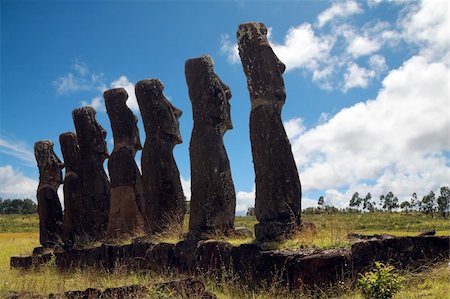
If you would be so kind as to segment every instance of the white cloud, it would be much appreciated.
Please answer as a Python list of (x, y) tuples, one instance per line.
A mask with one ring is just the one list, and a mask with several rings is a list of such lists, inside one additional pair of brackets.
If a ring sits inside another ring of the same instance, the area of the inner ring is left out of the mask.
[(356, 1), (350, 0), (351, 1), (337, 2), (333, 3), (331, 6), (321, 13), (318, 17), (318, 28), (323, 26), (330, 21), (340, 18), (344, 18), (354, 14), (358, 14), (364, 12), (360, 7)]
[(190, 201), (191, 197), (191, 179), (189, 178), (185, 178), (182, 176), (180, 176), (180, 178), (183, 190), (185, 196), (187, 201)]
[(137, 112), (139, 111), (139, 107), (137, 101), (135, 93), (135, 85), (131, 82), (130, 82), (126, 76), (122, 75), (116, 80), (110, 83), (111, 88), (124, 88), (128, 94), (128, 99), (126, 103), (129, 108), (134, 111)]
[(0, 135), (0, 153), (14, 157), (24, 161), (29, 165), (36, 165), (35, 163), (35, 159), (33, 151), (27, 146), (24, 142), (15, 140), (8, 140)]
[(375, 40), (370, 39), (367, 37), (362, 36), (358, 36), (353, 39), (348, 46), (347, 50), (352, 56), (356, 58), (362, 56), (368, 55), (379, 50), (382, 46)]
[(89, 72), (89, 70), (86, 64), (77, 60), (76, 61), (72, 66), (72, 68), (76, 71), (77, 71), (80, 76), (86, 76)]
[(60, 77), (51, 83), (55, 88), (58, 95), (69, 94), (82, 91), (89, 91), (104, 90), (103, 73), (91, 73), (85, 63), (75, 60), (71, 67), (72, 71)]
[(380, 55), (374, 55), (370, 57), (369, 62), (370, 67), (377, 73), (380, 73), (386, 70), (387, 68), (386, 62), (384, 57)]
[[(431, 63), (423, 56), (414, 56), (397, 69), (390, 72), (382, 82), (382, 87), (376, 99), (358, 103), (342, 110), (325, 123), (299, 134), (291, 140), (294, 156), (299, 167), (303, 190), (330, 190), (338, 188), (346, 190), (343, 194), (334, 192), (335, 201), (348, 200), (353, 192), (363, 190), (376, 195), (393, 191), (398, 197), (406, 197), (415, 192), (423, 194), (449, 183), (449, 158), (444, 155), (444, 151), (450, 151), (449, 136), (450, 121), (447, 110), (442, 107), (449, 107), (448, 75), (450, 70), (445, 64), (437, 62)], [(365, 184), (366, 180), (374, 183)], [(378, 61), (379, 57), (372, 59)]]
[(358, 66), (356, 63), (351, 63), (348, 68), (345, 74), (344, 73), (344, 78), (345, 82), (344, 83), (343, 90), (346, 91), (352, 88), (358, 87), (362, 88), (366, 88), (367, 87), (370, 80), (375, 77), (376, 73), (372, 70), (369, 70), (363, 67)]
[(313, 70), (316, 69), (320, 61), (328, 57), (334, 41), (332, 38), (324, 37), (320, 38), (316, 36), (310, 24), (306, 23), (298, 26), (290, 28), (287, 33), (283, 44), (277, 44), (272, 41), (272, 46), (275, 53), (286, 65), (287, 71), (297, 68), (305, 67)]
[(220, 49), (222, 54), (226, 55), (228, 62), (232, 64), (236, 64), (240, 62), (240, 59), (238, 51), (238, 45), (235, 43), (231, 42), (230, 37), (230, 35), (226, 34), (225, 34), (221, 36), (221, 40)]
[[(278, 43), (272, 39), (271, 28), (268, 29), (268, 39), (276, 55), (286, 66), (287, 71), (299, 70), (306, 71), (302, 74), (311, 74), (313, 81), (321, 88), (327, 90), (339, 89), (345, 91), (354, 88), (365, 88), (386, 69), (386, 64), (381, 60), (373, 60), (384, 57), (374, 55), (385, 45), (393, 47), (399, 44), (399, 32), (392, 29), (389, 23), (381, 21), (367, 23), (357, 28), (345, 23), (333, 24), (330, 30), (315, 28), (309, 23), (304, 23), (290, 28), (286, 34), (282, 43)], [(225, 54), (229, 63), (239, 63), (238, 46), (231, 42), (229, 35), (222, 35), (221, 52)], [(356, 59), (373, 54), (374, 59), (368, 58), (366, 62), (371, 68), (362, 67), (356, 63)], [(335, 3), (332, 7), (340, 6)], [(353, 5), (342, 3), (346, 5)]]
[(81, 101), (81, 105), (84, 106), (89, 106), (93, 107), (96, 111), (105, 112), (106, 112), (106, 110), (104, 104), (104, 99), (101, 97), (94, 97), (91, 101), (90, 103), (85, 101)]
[(332, 116), (328, 113), (324, 112), (322, 112), (319, 117), (318, 121), (317, 122), (318, 124), (322, 124), (328, 121), (331, 117)]
[(450, 4), (446, 1), (422, 1), (409, 7), (409, 11), (399, 22), (403, 30), (403, 38), (407, 41), (414, 43), (420, 46), (422, 50), (421, 54), (429, 59), (437, 60), (445, 63), (449, 66), (450, 56), (450, 44), (449, 39), (450, 33), (449, 12)]
[(289, 139), (292, 139), (297, 137), (303, 133), (305, 129), (305, 128), (303, 124), (303, 120), (300, 118), (295, 118), (288, 121), (284, 122), (284, 127), (287, 135)]
[(36, 192), (38, 184), (37, 180), (27, 177), (13, 168), (10, 164), (5, 166), (0, 166), (0, 195), (3, 199), (28, 198), (36, 200)]
[(249, 207), (254, 207), (255, 205), (255, 188), (254, 185), (252, 191), (248, 192), (244, 191), (238, 191), (236, 194), (236, 215), (246, 215), (246, 213)]

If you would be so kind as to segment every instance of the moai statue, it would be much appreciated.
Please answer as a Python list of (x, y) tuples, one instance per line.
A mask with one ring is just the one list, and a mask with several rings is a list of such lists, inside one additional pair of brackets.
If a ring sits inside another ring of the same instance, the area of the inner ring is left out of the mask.
[(62, 245), (62, 237), (63, 213), (57, 191), (62, 181), (62, 169), (64, 165), (56, 155), (53, 149), (54, 143), (49, 140), (35, 142), (34, 152), (39, 170), (39, 183), (37, 193), (38, 208), (40, 232), (40, 243), (45, 247), (56, 247)]
[(234, 231), (234, 225), (236, 201), (236, 196), (228, 158), (223, 141), (223, 134), (232, 127), (229, 101), (231, 97), (230, 88), (221, 81), (214, 71), (214, 65), (210, 56), (203, 56), (199, 58), (187, 60), (185, 66), (185, 74), (192, 106), (194, 125), (189, 146), (191, 173), (191, 197), (189, 231), (189, 237), (196, 238), (206, 238), (209, 234), (220, 233), (228, 235)]
[(74, 110), (72, 114), (77, 134), (80, 153), (79, 175), (82, 183), (82, 202), (83, 210), (82, 225), (83, 231), (87, 236), (89, 241), (94, 241), (102, 239), (105, 235), (107, 227), (110, 202), (110, 184), (103, 166), (104, 160), (109, 156), (105, 140), (106, 136), (106, 131), (100, 126), (95, 117), (96, 113), (95, 109), (91, 107), (82, 107)]
[(183, 112), (171, 104), (163, 94), (164, 85), (157, 79), (147, 79), (138, 82), (135, 87), (136, 94), (146, 134), (146, 138), (142, 153), (141, 163), (142, 173), (142, 183), (144, 191), (145, 204), (143, 215), (146, 221), (147, 232), (151, 234), (163, 231), (169, 227), (182, 229), (185, 207), (185, 200), (180, 179), (180, 175), (173, 154), (173, 150), (176, 144), (182, 143), (178, 120)]
[(114, 141), (114, 148), (108, 161), (108, 166), (111, 183), (111, 196), (108, 227), (106, 235), (106, 239), (115, 239), (142, 235), (144, 231), (144, 220), (140, 210), (143, 200), (143, 194), (141, 178), (141, 174), (135, 160), (135, 156), (137, 151), (142, 149), (139, 137), (139, 131), (137, 125), (137, 118), (127, 106), (126, 102), (129, 96), (123, 87), (104, 91), (104, 96), (107, 113), (110, 119)]
[(64, 243), (67, 247), (71, 247), (78, 241), (82, 242), (85, 238), (83, 233), (82, 222), (83, 209), (82, 202), (82, 186), (81, 179), (79, 175), (80, 171), (80, 151), (77, 136), (74, 132), (67, 132), (59, 135), (60, 146), (64, 160), (65, 170), (65, 175), (63, 188), (64, 194), (64, 210), (63, 233), (63, 239)]
[(258, 241), (269, 240), (280, 240), (293, 234), (300, 224), (301, 200), (301, 184), (289, 141), (286, 134), (281, 118), (281, 113), (286, 97), (284, 83), (282, 75), (285, 70), (285, 66), (274, 53), (267, 40), (267, 28), (261, 23), (248, 23), (239, 25), (237, 36), (239, 53), (247, 80), (251, 101), (250, 126), (250, 133), (252, 152), (255, 171), (256, 196), (255, 205), (255, 211), (259, 224), (255, 224), (255, 234)]

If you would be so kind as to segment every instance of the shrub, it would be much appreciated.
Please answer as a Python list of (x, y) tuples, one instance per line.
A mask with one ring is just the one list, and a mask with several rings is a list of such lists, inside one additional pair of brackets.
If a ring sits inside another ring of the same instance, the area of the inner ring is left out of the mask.
[(393, 273), (394, 267), (389, 265), (385, 265), (379, 262), (375, 262), (375, 266), (371, 271), (364, 274), (358, 281), (358, 286), (362, 291), (365, 298), (369, 298), (384, 299), (390, 298), (401, 289), (401, 285), (403, 278), (398, 275)]

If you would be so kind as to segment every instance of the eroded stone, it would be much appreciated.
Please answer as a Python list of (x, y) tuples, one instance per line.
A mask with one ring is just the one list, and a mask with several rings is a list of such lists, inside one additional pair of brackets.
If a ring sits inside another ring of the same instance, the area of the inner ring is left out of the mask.
[(79, 176), (81, 180), (83, 214), (82, 215), (82, 229), (88, 241), (101, 240), (105, 235), (108, 222), (108, 215), (110, 203), (110, 184), (103, 166), (104, 160), (109, 157), (107, 146), (105, 140), (106, 136), (106, 132), (96, 120), (96, 112), (94, 108), (90, 107), (82, 107), (84, 108), (75, 109), (72, 113), (77, 135), (80, 153), (80, 159)]
[(189, 237), (208, 237), (208, 234), (218, 233), (228, 235), (233, 231), (234, 227), (236, 196), (228, 158), (223, 141), (223, 134), (232, 127), (229, 101), (231, 97), (231, 89), (221, 81), (214, 71), (213, 62), (210, 56), (201, 57), (187, 60), (185, 66), (185, 73), (190, 99), (192, 104), (194, 124), (189, 148), (191, 165), (191, 194), (189, 233)]
[(71, 247), (78, 241), (84, 240), (82, 222), (83, 209), (82, 200), (82, 186), (81, 179), (79, 175), (80, 169), (80, 151), (77, 137), (75, 132), (66, 132), (59, 136), (60, 145), (65, 165), (65, 175), (63, 188), (64, 196), (64, 210), (63, 233), (63, 240), (66, 246)]
[(40, 243), (45, 247), (52, 247), (62, 244), (62, 237), (63, 214), (61, 204), (58, 196), (57, 191), (62, 181), (62, 169), (64, 165), (56, 155), (53, 148), (54, 144), (49, 140), (35, 142), (34, 152), (39, 170), (39, 183), (37, 193), (38, 208), (40, 232)]
[(142, 213), (146, 221), (146, 229), (148, 233), (152, 234), (169, 229), (181, 232), (185, 208), (184, 203), (185, 199), (182, 188), (179, 171), (173, 156), (174, 146), (182, 142), (178, 120), (183, 113), (171, 104), (163, 94), (164, 86), (158, 79), (147, 79), (138, 82), (135, 87), (137, 99), (141, 113), (146, 134), (146, 138), (141, 158), (142, 180), (145, 202)]
[(141, 178), (141, 174), (135, 160), (136, 152), (142, 148), (139, 137), (139, 131), (137, 125), (137, 118), (126, 104), (128, 97), (127, 93), (123, 87), (104, 91), (104, 96), (107, 113), (110, 119), (114, 141), (114, 148), (108, 161), (108, 166), (111, 183), (111, 197), (108, 227), (106, 235), (107, 239), (114, 239), (127, 237), (131, 237), (143, 234), (144, 230), (144, 219), (141, 213), (141, 210), (144, 200)]
[[(267, 28), (261, 23), (240, 24), (237, 34), (239, 53), (247, 80), (247, 84), (251, 100), (250, 129), (250, 135), (255, 174), (256, 195), (255, 204), (255, 213), (259, 223), (255, 227), (255, 235), (259, 241), (283, 239), (293, 234), (300, 223), (301, 199), (301, 186), (296, 165), (286, 133), (281, 118), (282, 107), (286, 97), (283, 76), (286, 67), (277, 57), (270, 46), (267, 39)], [(271, 228), (276, 228), (275, 232)]]

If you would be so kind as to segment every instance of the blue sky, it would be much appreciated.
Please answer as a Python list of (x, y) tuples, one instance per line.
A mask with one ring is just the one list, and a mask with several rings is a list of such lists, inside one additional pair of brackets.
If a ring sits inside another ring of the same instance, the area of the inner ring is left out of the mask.
[[(449, 80), (449, 5), (446, 1), (398, 2), (373, 0), (367, 1), (250, 1), (91, 1), (6, 1), (1, 2), (1, 96), (0, 127), (0, 197), (35, 197), (38, 174), (32, 151), (35, 140), (50, 139), (55, 141), (55, 150), (61, 158), (58, 140), (59, 133), (74, 130), (71, 115), (72, 110), (83, 105), (92, 105), (98, 110), (97, 119), (108, 132), (108, 148), (112, 150), (112, 134), (102, 100), (102, 91), (114, 87), (125, 87), (130, 95), (129, 105), (140, 118), (133, 91), (134, 83), (145, 78), (158, 78), (165, 84), (165, 94), (183, 113), (180, 126), (184, 143), (175, 147), (175, 155), (182, 177), (185, 193), (189, 198), (189, 141), (192, 128), (192, 113), (184, 76), (184, 60), (206, 54), (213, 56), (217, 73), (232, 89), (231, 111), (234, 128), (226, 133), (225, 139), (238, 199), (237, 211), (242, 214), (254, 201), (254, 175), (248, 129), (250, 102), (245, 78), (236, 50), (235, 32), (240, 23), (258, 20), (270, 28), (270, 40), (275, 52), (288, 67), (284, 77), (288, 97), (282, 115), (292, 145), (304, 191), (303, 207), (314, 205), (321, 194), (328, 205), (345, 206), (354, 192), (371, 193), (375, 198), (391, 190), (402, 199), (408, 199), (413, 192), (423, 195), (449, 182), (449, 129), (450, 125)], [(146, 139), (140, 120), (141, 141)]]

